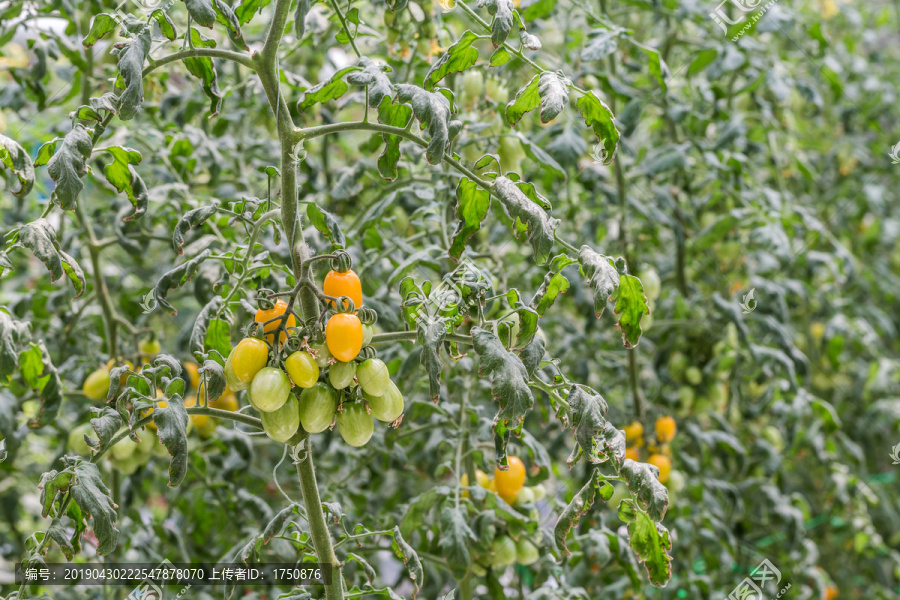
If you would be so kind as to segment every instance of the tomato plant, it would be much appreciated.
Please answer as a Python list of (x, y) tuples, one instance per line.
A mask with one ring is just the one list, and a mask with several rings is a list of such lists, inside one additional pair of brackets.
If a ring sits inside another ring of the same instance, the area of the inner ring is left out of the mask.
[(320, 563), (330, 580), (261, 589), (241, 582), (189, 591), (198, 597), (303, 598), (705, 598), (730, 596), (767, 559), (797, 598), (893, 598), (900, 594), (896, 459), (900, 264), (896, 136), (897, 14), (891, 5), (840, 2), (752, 4), (581, 0), (387, 0), (382, 3), (295, 0), (12, 2), (0, 4), (0, 375), (0, 595), (6, 598), (107, 598), (108, 586), (57, 587), (14, 580), (8, 564), (69, 561), (121, 564), (159, 561)]

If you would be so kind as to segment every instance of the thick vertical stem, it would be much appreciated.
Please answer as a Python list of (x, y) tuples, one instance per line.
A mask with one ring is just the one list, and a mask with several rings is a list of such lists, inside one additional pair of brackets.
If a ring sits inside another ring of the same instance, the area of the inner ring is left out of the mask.
[(325, 568), (331, 568), (331, 583), (325, 587), (327, 600), (338, 600), (343, 598), (342, 576), (339, 562), (334, 552), (332, 541), (321, 506), (321, 502), (317, 485), (309, 435), (301, 442), (300, 457), (303, 459), (296, 463), (297, 470), (313, 543), (316, 550), (318, 562)]
[(76, 215), (87, 236), (87, 242), (94, 278), (95, 292), (100, 302), (107, 328), (108, 340), (108, 352), (114, 360), (117, 356), (117, 323), (115, 311), (111, 301), (106, 282), (101, 269), (100, 254), (101, 250), (93, 230), (91, 222), (84, 208), (83, 200), (76, 205)]

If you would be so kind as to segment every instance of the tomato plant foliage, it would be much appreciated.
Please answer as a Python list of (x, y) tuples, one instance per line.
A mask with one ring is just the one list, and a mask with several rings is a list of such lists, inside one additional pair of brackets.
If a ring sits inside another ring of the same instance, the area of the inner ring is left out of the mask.
[[(897, 215), (889, 191), (893, 176), (874, 168), (895, 103), (893, 49), (880, 48), (873, 38), (896, 34), (896, 16), (878, 7), (772, 8), (750, 33), (722, 32), (698, 3), (529, 0), (326, 2), (275, 0), (68, 3), (49, 1), (0, 6), (0, 165), (5, 181), (0, 197), (0, 440), (2, 560), (36, 565), (58, 559), (119, 562), (316, 562), (331, 573), (330, 584), (223, 592), (252, 598), (459, 597), (600, 598), (725, 596), (766, 557), (802, 597), (862, 588), (866, 598), (892, 597), (899, 572), (895, 476), (880, 472), (898, 425), (896, 329)], [(11, 598), (76, 598), (94, 592), (0, 582)]]

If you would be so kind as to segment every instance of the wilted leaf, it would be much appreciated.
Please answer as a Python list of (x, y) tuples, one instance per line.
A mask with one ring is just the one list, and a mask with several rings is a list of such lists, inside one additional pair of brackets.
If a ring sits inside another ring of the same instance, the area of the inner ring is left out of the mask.
[(166, 299), (169, 290), (181, 287), (195, 275), (203, 261), (211, 255), (211, 251), (208, 248), (198, 255), (182, 264), (165, 273), (158, 281), (154, 289), (154, 295), (160, 307), (174, 316), (178, 312)]
[(118, 26), (118, 21), (112, 16), (104, 12), (93, 17), (88, 34), (83, 38), (82, 43), (85, 48), (90, 48), (98, 41), (110, 33), (115, 31)]
[(514, 222), (514, 233), (518, 239), (524, 234), (525, 239), (530, 243), (533, 249), (533, 256), (537, 264), (544, 264), (547, 260), (553, 245), (555, 229), (559, 226), (559, 220), (551, 217), (537, 204), (530, 199), (515, 183), (506, 177), (500, 176), (495, 179), (491, 186), (491, 191), (501, 202)]
[(632, 348), (639, 343), (642, 332), (640, 321), (644, 315), (649, 315), (650, 311), (647, 299), (643, 292), (642, 284), (638, 278), (621, 271), (619, 279), (619, 287), (609, 299), (615, 302), (614, 311), (619, 317), (617, 324), (622, 333), (625, 347)]
[(604, 153), (604, 164), (609, 164), (615, 156), (619, 139), (619, 132), (615, 124), (613, 115), (608, 106), (591, 91), (581, 96), (576, 102), (577, 109), (603, 145)]
[(455, 577), (461, 579), (466, 573), (469, 567), (470, 559), (468, 544), (476, 541), (476, 536), (467, 523), (468, 518), (464, 511), (447, 503), (441, 513), (440, 538), (439, 545)]
[(78, 196), (85, 186), (81, 180), (86, 172), (86, 162), (90, 157), (93, 145), (91, 137), (87, 129), (81, 123), (76, 123), (73, 128), (64, 138), (56, 151), (47, 163), (48, 171), (56, 186), (51, 196), (51, 200), (64, 210), (73, 210)]
[(389, 66), (380, 64), (376, 64), (367, 57), (361, 57), (358, 63), (360, 70), (353, 72), (348, 75), (347, 80), (350, 84), (358, 86), (367, 86), (368, 90), (368, 102), (370, 107), (375, 108), (379, 107), (384, 98), (389, 97), (393, 94), (393, 84), (385, 73), (391, 70)]
[(594, 311), (597, 318), (601, 317), (610, 298), (619, 286), (619, 275), (614, 265), (612, 258), (602, 255), (594, 251), (588, 245), (583, 245), (579, 251), (578, 259), (583, 274), (587, 278), (594, 295)]
[(17, 187), (10, 186), (10, 190), (13, 195), (21, 197), (27, 195), (33, 187), (35, 175), (33, 162), (29, 154), (16, 142), (0, 133), (0, 165), (10, 170), (17, 180)]
[(129, 41), (117, 46), (112, 52), (118, 56), (117, 66), (119, 74), (124, 83), (124, 90), (119, 99), (119, 106), (118, 115), (121, 120), (129, 120), (134, 118), (144, 98), (142, 78), (143, 64), (149, 53), (152, 42), (149, 28), (144, 28)]
[(539, 93), (539, 89), (540, 75), (535, 75), (528, 84), (517, 93), (515, 99), (508, 104), (505, 113), (506, 120), (511, 126), (515, 127), (524, 114), (537, 108), (541, 102), (541, 97)]
[[(400, 144), (402, 140), (398, 135), (382, 134), (386, 146), (378, 159), (379, 172), (383, 178), (392, 181), (398, 177), (397, 166), (401, 155), (400, 150)], [(378, 108), (379, 120), (383, 124), (395, 127), (405, 127), (412, 116), (412, 108), (403, 104), (393, 104), (389, 98), (385, 96)]]
[[(97, 466), (92, 463), (80, 460), (73, 466), (74, 476), (70, 492), (73, 500), (85, 515), (92, 518), (93, 531), (98, 542), (97, 554), (106, 555), (113, 551), (117, 545), (118, 531), (116, 524), (117, 517), (116, 506), (113, 501), (109, 490), (103, 483)], [(80, 528), (84, 529), (84, 523), (79, 523)]]
[(477, 184), (464, 176), (459, 181), (456, 191), (457, 202), (456, 215), (459, 220), (449, 251), (451, 257), (458, 260), (465, 249), (466, 243), (480, 228), (482, 223), (486, 217), (490, 206), (490, 192), (482, 188)]
[(449, 100), (441, 94), (426, 91), (416, 86), (407, 84), (399, 84), (397, 88), (397, 99), (401, 102), (411, 104), (415, 116), (423, 125), (427, 126), (431, 139), (426, 149), (426, 157), (429, 163), (433, 165), (438, 164), (442, 161), (445, 149), (449, 141), (449, 123), (451, 112), (451, 106)]
[[(596, 494), (601, 488), (601, 476), (598, 469), (594, 469), (588, 481), (573, 498), (560, 515), (554, 529), (554, 535), (557, 546), (566, 557), (572, 555), (566, 544), (566, 538), (571, 530), (576, 526), (579, 520), (591, 507), (595, 499)], [(604, 481), (603, 486), (610, 485)]]
[(650, 582), (657, 587), (663, 587), (671, 577), (671, 566), (672, 558), (667, 551), (671, 550), (672, 546), (668, 530), (660, 524), (653, 521), (647, 514), (638, 512), (634, 520), (627, 525), (629, 536), (630, 545), (646, 568)]
[(663, 521), (668, 505), (668, 492), (666, 488), (658, 479), (658, 468), (649, 464), (626, 459), (619, 472), (631, 492), (635, 495), (652, 518), (657, 521)]
[(440, 358), (440, 349), (447, 331), (445, 319), (420, 319), (417, 324), (418, 342), (422, 346), (421, 363), (425, 368), (429, 378), (430, 398), (436, 402), (440, 395), (440, 378), (443, 365)]
[[(217, 116), (221, 108), (223, 97), (218, 85), (217, 74), (213, 60), (209, 57), (190, 57), (183, 60), (185, 66), (191, 74), (200, 80), (205, 94), (210, 100), (210, 118)], [(205, 38), (196, 29), (192, 27), (190, 33), (192, 43), (195, 48), (207, 48), (216, 47), (216, 40)]]
[(547, 123), (555, 119), (568, 103), (568, 92), (567, 85), (571, 83), (558, 72), (550, 72), (548, 71), (541, 74), (539, 80), (538, 91), (541, 101), (541, 122)]
[(85, 277), (81, 268), (73, 258), (61, 250), (54, 229), (46, 219), (40, 219), (20, 227), (16, 243), (13, 247), (19, 246), (29, 249), (47, 268), (50, 272), (52, 282), (65, 275), (71, 281), (76, 291), (76, 298), (83, 294), (85, 286)]
[(188, 232), (195, 227), (201, 226), (205, 221), (215, 215), (218, 210), (218, 204), (214, 202), (213, 203), (193, 209), (183, 214), (176, 225), (173, 235), (173, 248), (179, 255), (183, 255), (183, 246), (185, 242), (185, 237)]
[(342, 97), (346, 93), (349, 88), (348, 84), (344, 81), (343, 77), (348, 73), (359, 70), (359, 67), (354, 66), (350, 66), (336, 72), (331, 78), (320, 83), (305, 91), (301, 97), (297, 104), (298, 110), (302, 112), (317, 103), (322, 103)]
[(166, 399), (166, 407), (157, 406), (152, 413), (153, 422), (157, 427), (157, 432), (160, 442), (164, 444), (171, 458), (169, 469), (169, 487), (177, 487), (183, 480), (186, 474), (188, 457), (187, 428), (189, 418), (180, 396), (176, 395)]

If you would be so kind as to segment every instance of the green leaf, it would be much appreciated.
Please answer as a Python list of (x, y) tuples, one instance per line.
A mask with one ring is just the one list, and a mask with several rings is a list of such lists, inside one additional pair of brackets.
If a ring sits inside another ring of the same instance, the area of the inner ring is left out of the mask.
[(495, 50), (490, 59), (489, 66), (492, 67), (497, 67), (507, 63), (512, 57), (508, 50), (504, 47), (500, 47)]
[(345, 237), (335, 216), (331, 213), (321, 208), (316, 203), (311, 203), (307, 205), (307, 215), (310, 221), (332, 244), (334, 249), (344, 248), (346, 243)]
[[(398, 177), (397, 165), (401, 156), (400, 149), (400, 144), (402, 140), (399, 136), (387, 134), (381, 134), (386, 145), (378, 160), (379, 172), (384, 179), (392, 181)], [(405, 127), (412, 115), (412, 108), (403, 104), (393, 104), (389, 98), (385, 97), (379, 106), (379, 121), (384, 124), (396, 127)]]
[(118, 117), (123, 120), (131, 120), (135, 116), (143, 101), (143, 86), (142, 79), (143, 64), (149, 53), (152, 42), (149, 28), (144, 28), (129, 41), (121, 47), (114, 48), (112, 53), (118, 57), (117, 64), (118, 72), (124, 84), (124, 90), (119, 98)]
[(565, 178), (566, 174), (564, 168), (546, 151), (539, 145), (532, 141), (529, 137), (518, 132), (515, 133), (519, 141), (527, 156), (560, 177)]
[(541, 76), (536, 74), (528, 84), (517, 93), (515, 99), (507, 105), (505, 116), (508, 124), (514, 127), (522, 117), (526, 113), (537, 108), (541, 102), (541, 97), (539, 93), (539, 84)]
[(177, 315), (177, 311), (166, 299), (169, 290), (178, 288), (182, 286), (194, 276), (199, 269), (201, 263), (212, 254), (208, 248), (195, 257), (165, 273), (158, 281), (154, 289), (154, 295), (160, 307), (173, 316)]
[(451, 112), (451, 106), (449, 100), (440, 93), (430, 92), (416, 86), (407, 84), (399, 84), (397, 88), (397, 99), (403, 103), (410, 103), (416, 117), (423, 126), (427, 126), (431, 139), (426, 149), (426, 157), (429, 164), (436, 165), (442, 161), (445, 149), (449, 141), (449, 123)]
[[(626, 459), (622, 465), (619, 472), (632, 494), (636, 496), (639, 502), (654, 520), (660, 521), (664, 519), (668, 505), (668, 492), (666, 488), (658, 479), (659, 469), (653, 465)], [(623, 440), (623, 455), (624, 453), (624, 438)]]
[[(42, 339), (36, 343), (30, 345), (37, 363), (33, 366), (33, 376), (29, 377), (26, 376), (26, 380), (30, 379), (29, 386), (40, 393), (40, 408), (37, 414), (28, 421), (29, 428), (39, 428), (55, 422), (58, 413), (63, 401), (62, 381), (56, 368), (53, 363), (49, 352)], [(20, 355), (20, 367), (24, 370), (29, 367), (22, 364), (22, 359)]]
[(555, 6), (555, 0), (522, 0), (519, 6), (522, 18), (526, 21), (533, 21), (543, 19), (551, 14)]
[(97, 15), (92, 19), (89, 31), (82, 41), (84, 48), (90, 48), (98, 41), (110, 33), (114, 32), (118, 26), (118, 21), (110, 14), (102, 13)]
[(145, 214), (148, 204), (148, 194), (143, 181), (131, 165), (140, 164), (142, 158), (140, 153), (134, 149), (117, 146), (111, 146), (105, 149), (114, 157), (114, 161), (104, 167), (104, 174), (107, 180), (120, 192), (124, 190), (135, 209), (133, 214), (125, 219), (132, 220)]
[(322, 103), (342, 97), (346, 93), (349, 88), (348, 84), (344, 81), (343, 77), (348, 73), (359, 70), (358, 66), (350, 66), (336, 72), (331, 78), (320, 83), (305, 91), (298, 102), (297, 105), (299, 111), (304, 112), (310, 107), (317, 103)]
[(116, 115), (118, 108), (118, 96), (113, 92), (107, 92), (101, 96), (90, 98), (90, 105), (94, 110), (98, 112), (102, 110)]
[[(48, 173), (56, 185), (50, 199), (63, 210), (74, 210), (78, 196), (84, 188), (82, 179), (86, 172), (86, 162), (91, 156), (93, 144), (89, 131), (80, 123), (76, 123), (72, 129), (64, 138), (56, 151), (47, 163)], [(39, 159), (41, 154), (39, 150)]]
[[(98, 469), (95, 464), (77, 459), (73, 467), (74, 479), (71, 485), (70, 493), (73, 500), (85, 515), (91, 517), (94, 534), (98, 542), (97, 554), (102, 555), (109, 554), (115, 549), (119, 532), (116, 527), (117, 511), (109, 490), (103, 483)], [(77, 524), (83, 530), (86, 524), (82, 521)]]
[[(210, 100), (210, 118), (217, 116), (221, 109), (223, 96), (218, 86), (216, 69), (211, 57), (192, 57), (183, 59), (184, 65), (192, 75), (201, 81), (204, 93)], [(215, 40), (203, 37), (198, 30), (192, 27), (190, 33), (193, 46), (199, 48), (208, 48), (217, 46)]]
[(51, 281), (55, 281), (64, 275), (71, 281), (76, 291), (76, 298), (83, 294), (85, 286), (85, 277), (81, 268), (73, 258), (61, 250), (54, 230), (50, 223), (43, 218), (20, 227), (17, 242), (12, 247), (20, 246), (28, 249), (49, 269), (51, 276)]
[(294, 16), (295, 24), (295, 34), (298, 40), (303, 38), (306, 30), (305, 21), (311, 7), (311, 0), (299, 0), (295, 12)]
[(532, 338), (531, 342), (523, 349), (519, 353), (521, 359), (526, 368), (526, 371), (529, 377), (532, 377), (544, 356), (545, 352), (544, 340), (540, 336)]
[(84, 437), (85, 443), (99, 451), (106, 450), (112, 440), (123, 426), (124, 422), (122, 418), (114, 408), (106, 406), (98, 413), (96, 417), (91, 418), (90, 423), (98, 437), (96, 442), (86, 435)]
[(698, 52), (696, 56), (688, 68), (687, 73), (688, 77), (695, 75), (703, 70), (715, 61), (718, 56), (718, 50), (715, 48), (708, 48)]
[(700, 231), (692, 240), (691, 250), (701, 252), (708, 250), (712, 245), (721, 240), (738, 224), (739, 218), (739, 213), (731, 212), (719, 217), (712, 223)]
[(523, 424), (525, 415), (533, 407), (534, 399), (528, 384), (528, 372), (521, 359), (515, 354), (507, 350), (495, 334), (474, 326), (471, 331), (474, 343), (474, 348), (479, 357), (479, 377), (490, 375), (492, 379), (492, 395), (500, 404), (500, 409), (492, 422), (499, 462), (505, 463), (506, 443), (511, 432), (519, 433)]
[(214, 202), (208, 205), (195, 208), (183, 214), (176, 225), (173, 235), (173, 248), (179, 255), (183, 255), (183, 249), (186, 234), (193, 228), (201, 226), (207, 220), (215, 215), (218, 210), (218, 204)]
[(534, 261), (538, 264), (543, 264), (547, 261), (554, 242), (554, 233), (559, 224), (559, 220), (552, 217), (522, 191), (518, 185), (506, 177), (500, 176), (495, 179), (491, 185), (491, 193), (498, 198), (514, 222), (514, 233), (518, 239), (524, 238), (532, 245)]
[(551, 307), (559, 296), (564, 293), (569, 289), (569, 280), (562, 274), (562, 270), (569, 265), (577, 263), (578, 261), (564, 254), (560, 254), (551, 261), (550, 270), (545, 276), (541, 285), (532, 298), (530, 306), (535, 309), (538, 315), (542, 317), (547, 309)]
[(612, 258), (602, 255), (594, 251), (588, 245), (583, 245), (579, 251), (578, 259), (582, 272), (587, 279), (590, 287), (593, 291), (594, 297), (594, 308), (595, 316), (599, 319), (602, 315), (609, 300), (619, 287), (619, 275), (614, 265)]
[(586, 124), (591, 128), (602, 144), (604, 157), (604, 165), (611, 163), (616, 154), (619, 138), (619, 132), (614, 122), (614, 116), (606, 104), (598, 98), (593, 92), (589, 91), (576, 100), (576, 108), (585, 120)]
[(640, 562), (644, 563), (650, 582), (656, 587), (664, 587), (670, 578), (672, 557), (667, 552), (672, 546), (668, 530), (660, 524), (654, 522), (647, 514), (638, 512), (635, 520), (628, 524), (629, 542), (631, 547), (635, 552)]
[(297, 504), (290, 504), (276, 513), (268, 523), (262, 533), (263, 545), (267, 544), (271, 539), (282, 532), (288, 520), (297, 508)]
[(30, 322), (14, 320), (11, 315), (4, 310), (0, 309), (0, 383), (6, 383), (17, 370), (19, 355), (18, 346), (30, 337)]
[(465, 512), (459, 508), (454, 507), (451, 503), (446, 503), (441, 513), (439, 546), (442, 551), (442, 556), (446, 559), (455, 578), (460, 579), (464, 577), (470, 565), (470, 557), (468, 549), (469, 543), (477, 541), (475, 535), (468, 524), (468, 518)]
[(614, 53), (618, 46), (618, 40), (622, 33), (621, 29), (601, 30), (598, 35), (591, 37), (581, 52), (581, 60), (587, 62), (599, 61)]
[(440, 377), (443, 366), (440, 357), (440, 349), (447, 332), (446, 320), (441, 318), (431, 319), (418, 319), (417, 328), (418, 343), (422, 346), (422, 352), (420, 358), (421, 363), (424, 367), (429, 377), (430, 398), (436, 402), (440, 395)]
[(188, 457), (187, 428), (189, 418), (180, 395), (176, 395), (166, 398), (166, 408), (157, 406), (152, 413), (153, 421), (157, 428), (157, 434), (162, 444), (164, 444), (171, 458), (169, 469), (169, 487), (177, 487), (183, 480), (186, 474)]
[(567, 398), (571, 411), (572, 427), (575, 431), (576, 446), (566, 461), (570, 469), (583, 454), (591, 464), (603, 463), (612, 458), (617, 467), (625, 458), (625, 434), (610, 424), (605, 418), (608, 408), (607, 403), (601, 395), (589, 387), (576, 384), (571, 388)]
[(496, 48), (504, 43), (507, 39), (514, 25), (514, 6), (512, 0), (478, 0), (475, 7), (480, 8), (487, 7), (488, 13), (495, 16), (491, 24), (492, 40), (493, 46)]
[(572, 555), (566, 544), (566, 539), (569, 533), (577, 524), (580, 518), (587, 513), (595, 500), (595, 496), (601, 485), (601, 475), (598, 469), (594, 469), (588, 481), (574, 497), (559, 516), (554, 529), (554, 536), (557, 547), (566, 557)]
[(662, 89), (664, 94), (668, 92), (667, 80), (669, 75), (669, 71), (668, 67), (656, 49), (637, 42), (632, 38), (628, 39), (649, 57), (649, 72), (651, 76), (655, 78)]
[(424, 519), (431, 509), (437, 506), (441, 498), (446, 496), (450, 493), (450, 489), (445, 486), (435, 486), (410, 500), (409, 505), (405, 508), (399, 527), (403, 536), (408, 537), (424, 523)]
[(642, 284), (638, 278), (620, 271), (619, 286), (610, 299), (615, 302), (614, 311), (619, 317), (617, 324), (623, 335), (624, 344), (626, 348), (633, 348), (639, 343), (642, 332), (640, 321), (643, 316), (650, 314), (648, 301), (643, 292)]
[(174, 41), (176, 37), (176, 31), (174, 23), (168, 15), (161, 9), (156, 9), (151, 13), (150, 18), (155, 19), (160, 29), (160, 31), (169, 41)]
[(0, 164), (10, 170), (18, 182), (16, 187), (10, 186), (11, 193), (15, 196), (21, 197), (27, 195), (32, 189), (35, 177), (34, 166), (30, 155), (16, 142), (0, 133)]
[(406, 566), (416, 592), (421, 588), (424, 578), (424, 571), (420, 560), (417, 554), (409, 544), (405, 542), (398, 526), (395, 527), (392, 533), (393, 538), (392, 543), (392, 547), (397, 557), (401, 559)]
[(449, 74), (462, 72), (474, 65), (479, 57), (479, 51), (471, 45), (478, 39), (477, 35), (467, 30), (433, 65), (425, 77), (424, 88), (430, 91), (434, 89), (435, 85)]
[(572, 83), (557, 72), (551, 72), (547, 71), (540, 75), (538, 89), (538, 94), (541, 99), (541, 121), (546, 124), (556, 118), (568, 103), (568, 86)]
[(68, 561), (71, 561), (76, 552), (68, 536), (68, 533), (60, 520), (54, 520), (51, 524), (47, 531), (47, 535), (54, 541), (55, 541)]
[(478, 184), (464, 176), (460, 178), (456, 191), (457, 202), (456, 215), (459, 220), (449, 251), (450, 256), (456, 260), (460, 258), (465, 248), (467, 241), (481, 228), (481, 224), (486, 217), (490, 206), (490, 192), (481, 188)]
[(74, 110), (73, 116), (75, 119), (98, 122), (101, 122), (103, 118), (93, 107), (87, 105), (83, 105)]
[(393, 92), (393, 84), (384, 72), (391, 72), (390, 66), (382, 64), (376, 64), (367, 57), (360, 57), (358, 64), (360, 70), (350, 73), (347, 77), (347, 81), (351, 84), (357, 86), (367, 86), (368, 90), (368, 103), (371, 108), (378, 108), (384, 99), (392, 96)]
[(222, 0), (185, 0), (186, 7), (193, 19), (202, 26), (212, 28), (215, 21), (225, 26), (232, 40), (242, 49), (248, 49), (243, 39), (240, 25), (240, 21), (228, 4)]
[[(212, 297), (208, 303), (201, 309), (194, 323), (190, 337), (189, 348), (192, 353), (205, 352), (213, 349), (206, 346), (206, 341), (209, 329), (211, 323), (222, 308), (224, 299), (217, 295)], [(230, 352), (230, 343), (225, 355)]]

